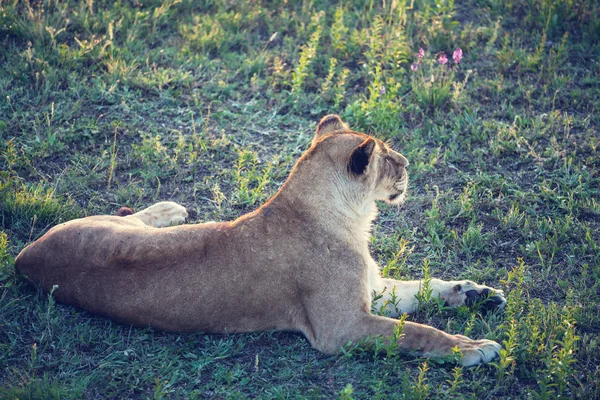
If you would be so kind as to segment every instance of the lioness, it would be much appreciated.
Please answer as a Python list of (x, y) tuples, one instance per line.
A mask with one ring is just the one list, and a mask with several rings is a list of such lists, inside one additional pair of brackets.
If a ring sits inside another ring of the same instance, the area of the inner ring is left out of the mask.
[[(469, 366), (490, 362), (502, 347), (497, 343), (486, 339), (476, 340), (460, 335), (451, 335), (426, 325), (404, 321), (400, 337), (393, 335), (399, 320), (370, 314), (373, 293), (384, 293), (377, 301), (377, 307), (387, 307), (392, 317), (416, 311), (420, 281), (399, 281), (380, 277), (380, 270), (369, 253), (369, 232), (377, 211), (376, 199), (399, 205), (405, 200), (408, 179), (406, 158), (376, 138), (349, 130), (337, 115), (328, 115), (320, 121), (310, 148), (298, 161), (282, 188), (260, 208), (233, 221), (166, 227), (184, 222), (187, 215), (185, 208), (172, 202), (159, 203), (140, 212), (125, 216), (92, 216), (60, 224), (23, 250), (16, 259), (16, 268), (47, 293), (57, 284), (54, 294), (57, 300), (129, 324), (179, 332), (198, 331), (224, 333), (278, 330), (302, 332), (313, 347), (325, 353), (336, 353), (345, 344), (379, 336), (396, 341), (401, 349), (425, 356), (451, 355), (455, 346), (462, 352), (461, 364)], [(460, 306), (479, 296), (491, 297), (496, 306), (503, 307), (506, 302), (501, 292), (469, 281), (446, 281), (432, 279), (432, 295), (445, 300), (449, 306)], [(395, 306), (388, 303), (395, 296), (399, 301)]]

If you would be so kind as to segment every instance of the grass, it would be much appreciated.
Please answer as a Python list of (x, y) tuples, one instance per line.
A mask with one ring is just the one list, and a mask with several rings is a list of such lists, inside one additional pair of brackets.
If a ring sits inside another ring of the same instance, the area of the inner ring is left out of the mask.
[[(445, 0), (324, 2), (151, 0), (139, 1), (0, 1), (0, 326), (0, 398), (425, 398), (599, 398), (600, 389), (600, 135), (600, 7), (596, 1), (524, 0)], [(504, 289), (509, 298), (506, 312), (486, 314), (467, 308), (448, 310), (423, 293), (421, 311), (408, 318), (455, 333), (497, 340), (503, 344), (502, 356), (492, 365), (467, 370), (448, 363), (387, 353), (381, 357), (357, 346), (334, 358), (315, 352), (299, 335), (270, 332), (246, 335), (179, 335), (126, 327), (58, 303), (27, 286), (14, 272), (14, 256), (56, 223), (82, 216), (114, 212), (123, 204), (139, 209), (161, 200), (172, 200), (187, 206), (192, 222), (234, 218), (257, 207), (280, 187), (298, 156), (308, 147), (317, 119), (328, 113), (339, 113), (354, 129), (369, 132), (391, 143), (411, 161), (410, 197), (402, 210), (383, 205), (373, 232), (372, 249), (386, 275), (407, 279), (428, 277), (470, 279)], [(442, 51), (450, 58), (456, 46), (465, 52), (460, 64), (442, 68), (436, 60)], [(420, 46), (426, 51), (420, 70), (411, 70)]]

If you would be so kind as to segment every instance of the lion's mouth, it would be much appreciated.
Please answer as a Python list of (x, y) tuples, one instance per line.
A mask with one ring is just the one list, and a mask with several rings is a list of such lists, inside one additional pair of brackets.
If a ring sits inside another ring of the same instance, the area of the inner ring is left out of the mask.
[(388, 197), (387, 202), (390, 204), (399, 205), (403, 204), (406, 199), (406, 191), (402, 192), (393, 194)]
[(406, 196), (408, 179), (406, 174), (404, 174), (404, 176), (398, 181), (394, 184), (394, 189), (398, 192), (392, 194), (388, 197), (388, 201), (391, 203), (398, 203), (402, 202), (405, 198)]

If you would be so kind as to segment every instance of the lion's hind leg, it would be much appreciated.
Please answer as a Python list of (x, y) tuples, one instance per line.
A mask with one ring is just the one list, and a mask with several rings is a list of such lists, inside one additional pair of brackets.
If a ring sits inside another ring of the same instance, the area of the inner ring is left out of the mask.
[(128, 215), (124, 218), (136, 218), (142, 221), (145, 225), (158, 228), (182, 224), (188, 216), (186, 208), (174, 202), (168, 201), (163, 201), (155, 204), (134, 214)]

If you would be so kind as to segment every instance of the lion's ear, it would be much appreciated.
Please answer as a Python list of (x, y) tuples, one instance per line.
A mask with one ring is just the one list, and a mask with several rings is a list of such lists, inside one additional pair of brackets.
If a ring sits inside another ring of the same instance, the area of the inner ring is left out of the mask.
[(316, 139), (326, 134), (339, 130), (349, 130), (348, 126), (341, 120), (339, 116), (334, 114), (330, 114), (322, 118), (318, 125), (316, 130), (315, 139)]
[(371, 138), (368, 138), (356, 148), (353, 151), (348, 164), (348, 170), (353, 173), (357, 175), (362, 175), (365, 171), (372, 158), (375, 146), (375, 140)]

